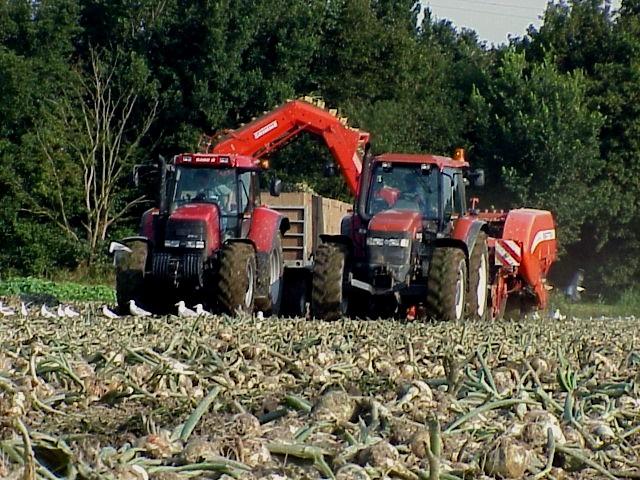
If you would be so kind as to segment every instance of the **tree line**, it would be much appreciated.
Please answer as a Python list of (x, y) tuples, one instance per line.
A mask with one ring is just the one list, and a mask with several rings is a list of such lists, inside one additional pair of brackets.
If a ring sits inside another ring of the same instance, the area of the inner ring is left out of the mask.
[[(140, 213), (152, 204), (153, 194), (133, 187), (130, 176), (132, 165), (195, 148), (201, 134), (236, 126), (287, 100), (311, 93), (349, 117), (350, 124), (371, 131), (374, 151), (451, 153), (455, 147), (464, 146), (473, 165), (486, 168), (488, 183), (481, 195), (481, 208), (530, 206), (552, 210), (556, 218), (563, 255), (555, 274), (562, 281), (576, 268), (585, 268), (587, 286), (594, 292), (614, 294), (634, 285), (640, 268), (640, 0), (624, 0), (616, 12), (604, 0), (571, 0), (547, 5), (542, 26), (495, 48), (480, 42), (476, 33), (434, 18), (430, 10), (411, 0), (100, 0), (6, 0), (0, 4), (0, 267), (4, 273), (50, 275), (58, 270), (105, 263), (105, 242), (136, 231)], [(271, 164), (289, 184), (305, 184), (322, 194), (346, 198), (344, 181), (321, 177), (327, 153), (316, 139), (305, 137), (278, 153)]]

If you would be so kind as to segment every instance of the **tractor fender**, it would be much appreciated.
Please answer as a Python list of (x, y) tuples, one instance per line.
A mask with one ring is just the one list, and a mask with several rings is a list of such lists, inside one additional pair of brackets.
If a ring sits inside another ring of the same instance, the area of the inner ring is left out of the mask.
[(486, 222), (470, 217), (462, 217), (457, 220), (454, 229), (450, 238), (463, 242), (466, 248), (467, 258), (474, 247), (478, 236), (480, 232), (486, 229)]
[(147, 237), (141, 236), (131, 236), (116, 242), (110, 242), (109, 251), (114, 257), (114, 264), (117, 272), (128, 270), (139, 270), (143, 276), (147, 269), (147, 265), (150, 257), (152, 243)]
[(159, 213), (159, 209), (155, 208), (151, 208), (144, 212), (142, 216), (140, 227), (140, 234), (148, 239), (152, 239), (154, 236), (154, 219), (158, 217)]
[(283, 234), (288, 230), (290, 225), (288, 219), (278, 212), (266, 207), (258, 207), (253, 210), (251, 225), (248, 234), (248, 238), (254, 245), (257, 253), (270, 253), (273, 247), (274, 239), (277, 234)]

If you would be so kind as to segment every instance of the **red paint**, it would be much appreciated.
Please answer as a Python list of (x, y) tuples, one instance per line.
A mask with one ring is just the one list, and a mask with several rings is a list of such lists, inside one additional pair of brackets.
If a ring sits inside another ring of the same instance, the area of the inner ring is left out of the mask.
[(150, 240), (154, 240), (153, 223), (154, 219), (159, 213), (159, 208), (152, 208), (144, 212), (141, 223), (140, 230), (140, 235), (145, 237)]
[(533, 243), (538, 232), (552, 230), (556, 231), (551, 212), (532, 209), (517, 209), (509, 211), (505, 223), (502, 238), (519, 241), (522, 245), (522, 262), (518, 270), (519, 275), (535, 290), (541, 309), (546, 307), (548, 294), (545, 288), (545, 280), (551, 265), (556, 258), (557, 248), (557, 243), (555, 239), (541, 241), (534, 247)]
[(451, 237), (462, 241), (468, 245), (468, 237), (472, 226), (477, 220), (471, 217), (459, 217), (455, 222), (454, 228)]
[(420, 213), (415, 211), (393, 210), (383, 211), (373, 216), (369, 224), (369, 230), (373, 232), (377, 231), (386, 232), (410, 232), (413, 238), (416, 232), (422, 228), (422, 217)]
[(244, 155), (250, 157), (259, 158), (275, 151), (301, 133), (308, 132), (322, 137), (338, 165), (353, 195), (357, 193), (358, 178), (362, 169), (362, 161), (365, 148), (369, 141), (369, 133), (348, 127), (342, 124), (339, 118), (324, 109), (304, 101), (295, 100), (288, 102), (240, 128), (229, 132), (219, 142), (209, 149), (209, 153)]
[(192, 153), (183, 153), (175, 157), (175, 164), (180, 165), (188, 165), (193, 167), (214, 168), (237, 168), (253, 170), (260, 170), (260, 161), (256, 158), (251, 156), (235, 154), (214, 154)]
[(468, 162), (455, 160), (449, 157), (426, 154), (414, 154), (392, 153), (387, 153), (375, 157), (374, 161), (378, 162), (403, 163), (428, 164), (437, 165), (440, 170), (441, 170), (447, 167), (452, 168), (458, 168), (469, 167)]
[(253, 210), (251, 225), (249, 230), (248, 237), (255, 244), (257, 252), (261, 252), (266, 253), (272, 251), (273, 241), (278, 232), (283, 216), (278, 212), (266, 207), (258, 207)]
[(217, 206), (210, 204), (195, 203), (184, 205), (175, 210), (169, 217), (172, 222), (185, 222), (202, 221), (205, 225), (205, 235), (208, 248), (207, 255), (209, 256), (220, 248), (220, 233), (219, 210)]
[(376, 193), (376, 197), (382, 198), (389, 206), (393, 206), (397, 201), (400, 194), (400, 190), (392, 187), (384, 186)]

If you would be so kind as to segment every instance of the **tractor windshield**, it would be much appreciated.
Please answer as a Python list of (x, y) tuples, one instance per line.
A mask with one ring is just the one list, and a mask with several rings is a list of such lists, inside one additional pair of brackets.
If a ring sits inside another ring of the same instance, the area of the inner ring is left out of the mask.
[(374, 215), (381, 211), (390, 209), (401, 210), (410, 210), (421, 212), (425, 219), (438, 220), (438, 182), (439, 178), (438, 169), (428, 164), (408, 164), (380, 162), (373, 167), (366, 211), (368, 215)]
[(213, 203), (218, 205), (222, 215), (238, 215), (238, 188), (237, 171), (232, 169), (197, 168), (177, 166), (175, 172), (174, 182), (170, 184), (169, 200), (173, 209), (188, 203)]

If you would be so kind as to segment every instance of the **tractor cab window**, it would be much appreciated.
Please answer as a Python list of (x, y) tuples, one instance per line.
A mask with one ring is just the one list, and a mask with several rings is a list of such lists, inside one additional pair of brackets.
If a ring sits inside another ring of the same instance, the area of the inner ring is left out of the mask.
[(373, 167), (372, 180), (367, 202), (367, 215), (373, 215), (387, 209), (404, 210), (420, 211), (425, 219), (438, 219), (438, 185), (439, 173), (437, 168), (429, 165), (415, 164), (395, 164), (380, 162)]
[(464, 181), (460, 172), (450, 169), (445, 169), (443, 177), (443, 192), (444, 212), (445, 218), (451, 218), (452, 216), (463, 215), (465, 212), (465, 200)]
[(238, 207), (237, 172), (233, 169), (195, 168), (178, 166), (175, 171), (172, 193), (169, 197), (172, 205), (172, 209), (189, 203), (212, 203), (217, 204), (223, 216), (238, 215)]
[(254, 184), (253, 178), (254, 174), (248, 171), (242, 173), (238, 175), (238, 211), (242, 213), (246, 212), (252, 205), (252, 191)]

